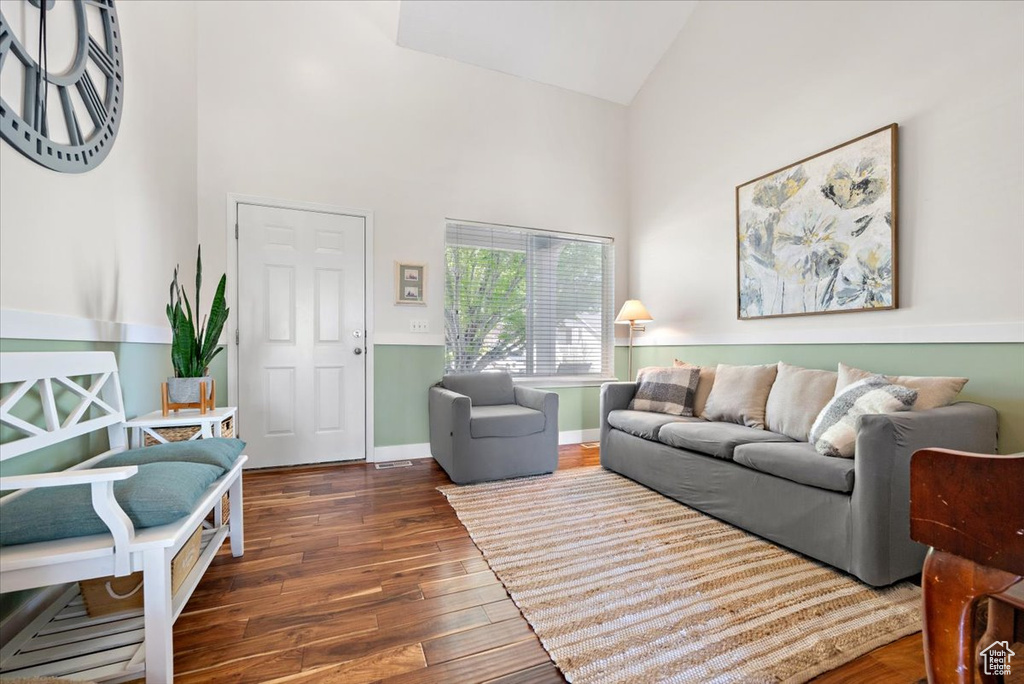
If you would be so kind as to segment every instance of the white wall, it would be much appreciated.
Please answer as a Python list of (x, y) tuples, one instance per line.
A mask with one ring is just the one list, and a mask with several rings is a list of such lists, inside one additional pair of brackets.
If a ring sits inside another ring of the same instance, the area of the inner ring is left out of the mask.
[[(253, 2), (245, 4), (211, 1), (199, 5), (199, 235), (212, 270), (223, 268), (225, 251), (225, 200), (229, 192), (369, 209), (375, 213), (375, 293), (376, 341), (443, 343), (443, 234), (445, 217), (610, 236), (616, 239), (620, 302), (626, 295), (626, 242), (625, 107), (394, 45), (398, 3)], [(394, 306), (393, 261), (427, 262), (429, 269), (427, 308)], [(409, 319), (428, 318), (431, 335), (409, 335)]]
[(118, 3), (125, 61), (124, 117), (112, 151), (99, 168), (84, 174), (60, 174), (29, 161), (5, 143), (0, 144), (0, 308), (59, 314), (116, 322), (166, 325), (164, 305), (174, 264), (180, 261), (186, 274), (193, 273), (196, 238), (196, 12), (194, 2)]
[[(656, 319), (644, 342), (693, 341), (702, 342), (939, 341), (1024, 339), (1024, 51), (1024, 3), (702, 2), (628, 111), (631, 205), (630, 293), (643, 299)], [(753, 178), (892, 122), (900, 123), (899, 311), (737, 322), (735, 187)]]

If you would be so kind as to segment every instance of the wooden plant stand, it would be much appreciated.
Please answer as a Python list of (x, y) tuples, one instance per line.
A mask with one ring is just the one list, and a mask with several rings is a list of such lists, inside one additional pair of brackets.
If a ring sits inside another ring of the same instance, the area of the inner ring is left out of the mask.
[(170, 410), (177, 411), (181, 409), (189, 409), (198, 408), (201, 414), (206, 414), (208, 410), (212, 410), (216, 405), (216, 387), (215, 380), (211, 378), (209, 394), (206, 390), (206, 382), (199, 382), (200, 394), (200, 401), (193, 403), (173, 403), (169, 401), (168, 386), (166, 382), (161, 384), (162, 415), (167, 416)]

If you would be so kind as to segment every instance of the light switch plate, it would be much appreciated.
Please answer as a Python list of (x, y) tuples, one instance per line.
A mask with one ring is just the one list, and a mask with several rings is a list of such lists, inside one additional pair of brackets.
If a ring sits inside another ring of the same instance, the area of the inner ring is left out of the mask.
[(429, 322), (425, 319), (412, 319), (410, 322), (410, 332), (415, 333), (429, 333)]

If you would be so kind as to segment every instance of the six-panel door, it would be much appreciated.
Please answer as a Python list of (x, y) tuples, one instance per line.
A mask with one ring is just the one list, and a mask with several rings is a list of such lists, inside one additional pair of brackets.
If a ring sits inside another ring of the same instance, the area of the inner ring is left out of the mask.
[(361, 217), (240, 204), (238, 209), (239, 229), (238, 249), (239, 413), (251, 468), (365, 458), (365, 317), (364, 264), (365, 220)]

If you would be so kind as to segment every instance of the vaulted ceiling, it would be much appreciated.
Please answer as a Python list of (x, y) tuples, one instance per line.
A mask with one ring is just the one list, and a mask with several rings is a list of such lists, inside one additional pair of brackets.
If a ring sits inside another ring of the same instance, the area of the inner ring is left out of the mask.
[(694, 10), (698, 0), (402, 0), (398, 32), (398, 45), (579, 92), (622, 104), (629, 104)]

